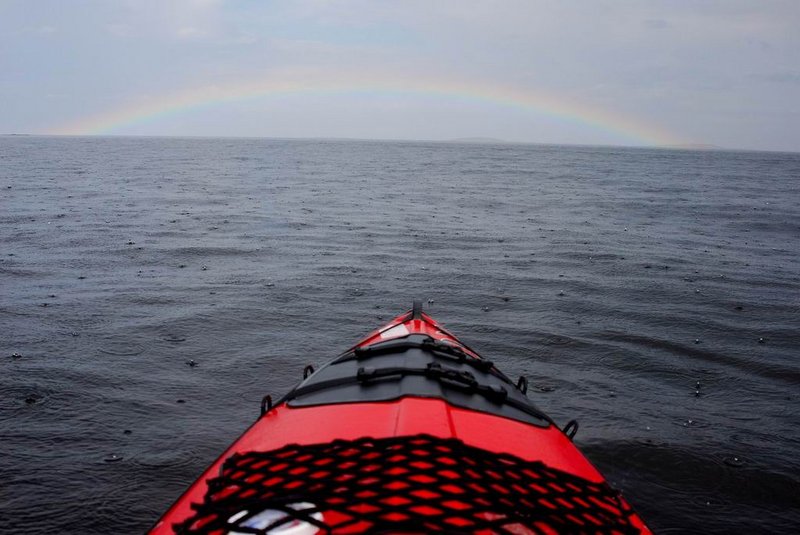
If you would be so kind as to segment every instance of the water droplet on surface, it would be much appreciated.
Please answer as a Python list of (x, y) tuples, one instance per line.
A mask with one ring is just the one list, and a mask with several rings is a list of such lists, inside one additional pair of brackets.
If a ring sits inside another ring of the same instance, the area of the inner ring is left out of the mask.
[(736, 456), (732, 457), (726, 457), (723, 461), (726, 465), (737, 468), (745, 466), (744, 460)]

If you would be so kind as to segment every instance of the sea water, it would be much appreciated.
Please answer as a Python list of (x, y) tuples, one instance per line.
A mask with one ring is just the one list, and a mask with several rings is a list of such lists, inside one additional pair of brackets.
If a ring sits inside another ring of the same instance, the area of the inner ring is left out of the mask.
[(429, 313), (511, 376), (527, 376), (530, 397), (557, 421), (580, 420), (577, 444), (658, 533), (791, 532), (800, 522), (800, 154), (535, 145), (254, 139), (8, 137), (0, 137), (0, 533), (124, 533), (145, 531), (222, 450), (256, 419), (263, 394), (282, 395), (300, 379), (305, 364), (319, 365), (421, 299)]

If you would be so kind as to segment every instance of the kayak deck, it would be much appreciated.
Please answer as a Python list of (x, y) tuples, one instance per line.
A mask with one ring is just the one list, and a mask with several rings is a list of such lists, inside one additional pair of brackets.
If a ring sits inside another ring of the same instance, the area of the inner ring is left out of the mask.
[(555, 533), (570, 530), (617, 533), (638, 533), (647, 529), (627, 504), (571, 442), (570, 438), (526, 398), (524, 380), (516, 384), (416, 308), (391, 322), (315, 372), (307, 368), (304, 380), (280, 401), (266, 404), (264, 414), (196, 481), (155, 526), (152, 533), (266, 533), (288, 535), (319, 533), (398, 532)]

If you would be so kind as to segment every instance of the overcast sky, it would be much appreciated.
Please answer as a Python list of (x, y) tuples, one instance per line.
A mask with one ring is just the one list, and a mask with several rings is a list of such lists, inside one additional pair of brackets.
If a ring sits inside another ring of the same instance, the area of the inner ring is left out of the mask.
[(110, 0), (0, 0), (0, 133), (45, 133), (431, 139), (490, 137), (513, 141), (598, 144), (703, 143), (725, 147), (800, 151), (800, 0), (582, 1), (424, 1)]

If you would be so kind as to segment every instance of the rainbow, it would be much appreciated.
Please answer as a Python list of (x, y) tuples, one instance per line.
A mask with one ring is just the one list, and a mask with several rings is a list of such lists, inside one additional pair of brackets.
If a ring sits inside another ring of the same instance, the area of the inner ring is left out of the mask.
[(157, 121), (163, 118), (191, 112), (203, 108), (250, 100), (289, 96), (318, 95), (388, 94), (465, 100), (481, 104), (491, 104), (515, 108), (527, 113), (537, 114), (607, 132), (636, 144), (653, 145), (669, 145), (679, 143), (678, 137), (662, 128), (621, 114), (544, 92), (509, 86), (431, 79), (417, 79), (413, 77), (391, 78), (384, 75), (370, 77), (358, 76), (338, 76), (334, 79), (305, 74), (297, 76), (275, 75), (261, 80), (218, 86), (203, 86), (161, 96), (82, 118), (70, 123), (46, 129), (48, 134), (63, 135), (100, 135), (117, 133), (131, 126)]

